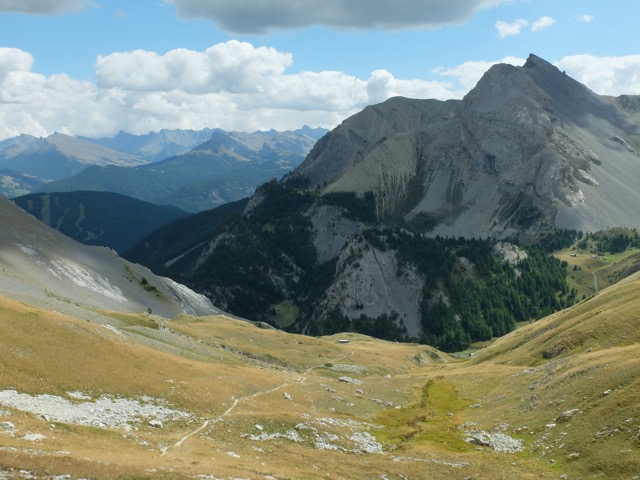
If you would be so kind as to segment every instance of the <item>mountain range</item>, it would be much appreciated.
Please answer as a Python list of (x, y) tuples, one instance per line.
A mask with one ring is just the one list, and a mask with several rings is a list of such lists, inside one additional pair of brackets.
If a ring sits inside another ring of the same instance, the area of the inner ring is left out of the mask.
[[(349, 329), (399, 340), (404, 334), (449, 349), (511, 330), (518, 321), (537, 318), (578, 299), (566, 283), (567, 272), (531, 246), (568, 229), (568, 247), (576, 238), (577, 231), (596, 231), (618, 226), (638, 226), (637, 206), (640, 202), (640, 128), (637, 97), (601, 97), (539, 57), (531, 55), (524, 66), (494, 65), (464, 99), (447, 101), (395, 98), (367, 108), (342, 123), (317, 142), (303, 163), (284, 179), (261, 186), (241, 214), (218, 223), (210, 239), (184, 243), (185, 249), (164, 255), (152, 246), (159, 244), (152, 237), (131, 257), (206, 294), (215, 304), (247, 318), (266, 320), (305, 333), (328, 333)], [(537, 272), (540, 277), (526, 279), (525, 271)]]
[(111, 165), (90, 167), (71, 177), (51, 182), (41, 188), (47, 192), (65, 192), (77, 190), (110, 191), (160, 205), (173, 205), (190, 212), (196, 212), (210, 209), (227, 202), (250, 196), (258, 185), (272, 178), (280, 178), (302, 162), (322, 131), (308, 128), (294, 132), (256, 132), (252, 134), (214, 130), (207, 141), (185, 154), (131, 168)]
[[(200, 478), (414, 478), (445, 479), (634, 478), (640, 470), (640, 421), (636, 412), (640, 395), (640, 277), (637, 272), (640, 259), (638, 229), (617, 229), (604, 235), (556, 228), (571, 226), (632, 225), (638, 220), (626, 210), (615, 211), (635, 181), (637, 97), (603, 98), (590, 92), (534, 55), (524, 67), (493, 67), (463, 101), (443, 102), (396, 99), (366, 109), (323, 138), (297, 170), (281, 181), (274, 179), (258, 187), (253, 197), (180, 218), (161, 227), (126, 253), (197, 287), (207, 297), (104, 248), (82, 245), (39, 221), (7, 199), (0, 200), (0, 479), (31, 478)], [(79, 194), (31, 198), (33, 208), (43, 214), (59, 209), (58, 218), (86, 227), (87, 198), (101, 195)], [(225, 314), (208, 299), (293, 330), (327, 336), (314, 337), (285, 332)], [(225, 135), (201, 150), (228, 156), (248, 146)], [(470, 210), (496, 223), (475, 225), (494, 238), (477, 238), (462, 221)], [(380, 340), (352, 330), (396, 340), (417, 339), (450, 350), (450, 355), (429, 345)], [(542, 245), (573, 245), (551, 258), (541, 249)], [(496, 187), (493, 205), (479, 187)], [(538, 123), (546, 113), (550, 123), (541, 137)], [(463, 118), (476, 118), (483, 126), (468, 124), (459, 132)], [(516, 155), (515, 145), (526, 147), (531, 157)], [(506, 165), (499, 152), (513, 154), (513, 164)], [(520, 184), (520, 176), (533, 182), (529, 191)], [(443, 134), (427, 132), (427, 119)], [(538, 109), (547, 97), (553, 99), (542, 114)], [(427, 198), (441, 199), (424, 212)], [(451, 158), (435, 146), (449, 145)], [(477, 209), (473, 199), (494, 214)], [(439, 233), (464, 232), (456, 238)]]
[(6, 200), (0, 198), (0, 292), (0, 475), (7, 480), (30, 478), (151, 478), (418, 478), (439, 479), (462, 478), (522, 479), (551, 478), (632, 478), (639, 470), (637, 400), (640, 393), (640, 300), (637, 274), (566, 310), (522, 327), (478, 349), (449, 355), (426, 345), (389, 342), (349, 332), (315, 338), (272, 330), (216, 312), (205, 299), (120, 258), (105, 249), (82, 246), (47, 227)]
[(257, 185), (273, 177), (280, 177), (300, 163), (316, 141), (326, 130), (306, 127), (296, 131), (279, 132), (273, 131), (248, 133), (206, 129), (200, 131), (184, 130), (164, 130), (143, 135), (134, 135), (121, 132), (113, 138), (90, 139), (85, 137), (73, 137), (57, 133), (45, 138), (40, 138), (24, 135), (0, 142), (0, 194), (10, 198), (44, 190), (48, 192), (86, 190), (111, 191), (154, 203), (175, 205), (189, 211), (199, 211), (251, 194)]

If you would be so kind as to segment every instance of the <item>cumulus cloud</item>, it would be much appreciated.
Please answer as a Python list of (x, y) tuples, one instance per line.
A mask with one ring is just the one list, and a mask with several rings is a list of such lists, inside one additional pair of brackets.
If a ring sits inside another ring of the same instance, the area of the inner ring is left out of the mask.
[(522, 29), (528, 25), (528, 21), (523, 19), (519, 19), (511, 23), (503, 21), (497, 21), (495, 26), (501, 39), (508, 36), (512, 36), (519, 35)]
[(331, 127), (369, 104), (383, 101), (392, 96), (447, 99), (457, 95), (450, 88), (450, 82), (435, 82), (399, 79), (383, 70), (372, 72), (369, 78), (361, 79), (338, 71), (304, 72), (288, 73), (293, 61), (292, 54), (233, 40), (215, 45), (203, 51), (176, 49), (163, 54), (141, 50), (114, 53), (96, 58), (96, 82), (81, 82), (64, 75), (44, 76), (31, 71), (34, 61), (29, 53), (16, 49), (0, 49), (0, 139), (24, 133), (44, 135), (57, 131), (74, 135), (109, 136), (120, 130), (139, 133), (166, 128), (193, 128), (217, 127), (229, 130), (285, 129), (298, 128), (303, 124)]
[(526, 59), (511, 56), (507, 56), (499, 60), (493, 61), (469, 61), (452, 68), (444, 69), (437, 69), (433, 72), (440, 76), (447, 76), (456, 79), (460, 86), (457, 97), (461, 97), (475, 86), (486, 71), (493, 65), (501, 63), (505, 63), (517, 66), (521, 66), (525, 63)]
[(569, 75), (586, 85), (596, 93), (615, 96), (625, 94), (640, 95), (640, 55), (633, 55), (617, 57), (599, 57), (594, 55), (587, 54), (583, 55), (568, 56), (555, 63), (558, 68), (565, 71)]
[[(18, 49), (0, 48), (0, 140), (25, 133), (42, 137), (57, 132), (94, 137), (111, 136), (121, 130), (139, 134), (164, 128), (200, 129), (208, 127), (245, 131), (274, 128), (280, 130), (298, 128), (304, 124), (331, 128), (369, 104), (381, 102), (392, 96), (441, 99), (460, 98), (470, 90), (490, 66), (496, 63), (524, 64), (525, 59), (508, 56), (497, 61), (467, 62), (454, 67), (433, 71), (435, 80), (403, 79), (386, 70), (376, 70), (366, 78), (360, 78), (337, 71), (306, 71), (289, 73), (294, 63), (291, 54), (237, 40), (214, 45), (203, 51), (178, 49), (162, 54), (146, 51), (121, 52), (99, 57), (96, 62), (96, 82), (79, 81), (66, 75), (45, 76), (33, 71), (34, 59), (30, 53)], [(640, 94), (640, 56), (610, 57), (581, 55), (564, 58), (555, 64), (600, 94)]]
[(230, 32), (244, 34), (265, 33), (274, 29), (301, 28), (313, 25), (321, 25), (340, 28), (376, 29), (395, 29), (425, 27), (433, 27), (464, 22), (480, 9), (497, 5), (510, 0), (397, 0), (393, 2), (386, 0), (272, 0), (268, 2), (251, 0), (165, 0), (175, 5), (180, 16), (189, 17), (207, 18), (213, 21), (222, 29)]
[(0, 81), (5, 78), (9, 72), (30, 71), (34, 61), (32, 55), (19, 49), (0, 47)]
[(95, 6), (94, 0), (0, 0), (0, 12), (7, 12), (40, 15), (53, 15), (71, 12), (75, 13), (85, 10), (86, 8)]
[(268, 79), (281, 75), (292, 62), (292, 56), (268, 47), (255, 48), (249, 43), (234, 40), (215, 45), (203, 52), (181, 49), (172, 50), (161, 56), (154, 52), (139, 50), (131, 52), (120, 52), (98, 57), (97, 64), (97, 73), (98, 85), (105, 88), (119, 88), (127, 90), (155, 91), (182, 90), (188, 93), (209, 93), (223, 91), (235, 93), (259, 92)]
[(532, 23), (532, 30), (533, 32), (537, 32), (545, 29), (551, 26), (556, 23), (556, 20), (549, 16), (544, 16)]

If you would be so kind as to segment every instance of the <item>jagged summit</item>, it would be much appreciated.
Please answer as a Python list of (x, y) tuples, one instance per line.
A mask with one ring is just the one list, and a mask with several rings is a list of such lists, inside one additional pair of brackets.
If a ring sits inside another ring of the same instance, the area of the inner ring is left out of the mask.
[(374, 192), (379, 213), (382, 218), (405, 218), (428, 217), (432, 234), (474, 237), (495, 236), (504, 237), (514, 234), (534, 235), (558, 227), (592, 231), (618, 226), (637, 226), (636, 206), (640, 201), (640, 134), (640, 119), (634, 97), (615, 99), (598, 95), (548, 62), (532, 54), (523, 67), (502, 64), (491, 67), (473, 89), (461, 100), (442, 101), (398, 98), (370, 107), (348, 119), (318, 142), (305, 161), (294, 173), (327, 191)]

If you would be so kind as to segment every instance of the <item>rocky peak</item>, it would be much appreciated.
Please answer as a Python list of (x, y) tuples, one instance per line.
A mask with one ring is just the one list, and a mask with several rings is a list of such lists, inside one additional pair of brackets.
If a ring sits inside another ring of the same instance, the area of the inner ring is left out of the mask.
[(618, 101), (598, 95), (548, 62), (531, 54), (523, 67), (502, 64), (491, 67), (463, 100), (438, 101), (397, 98), (369, 107), (348, 119), (318, 142), (305, 161), (293, 174), (307, 180), (311, 187), (321, 186), (324, 192), (349, 191), (361, 195), (368, 191), (374, 192), (379, 218), (412, 220), (421, 216), (436, 224), (432, 234), (446, 236), (506, 236), (524, 232), (532, 234), (558, 227), (591, 231), (620, 226), (636, 226), (633, 203), (640, 202), (640, 189), (637, 182), (640, 121), (634, 98), (622, 98)]

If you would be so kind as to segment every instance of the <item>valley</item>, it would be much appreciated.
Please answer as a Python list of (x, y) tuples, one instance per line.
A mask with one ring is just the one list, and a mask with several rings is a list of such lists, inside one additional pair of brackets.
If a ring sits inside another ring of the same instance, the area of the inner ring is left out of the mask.
[[(224, 316), (200, 317), (180, 316), (170, 320), (139, 314), (101, 313), (108, 326), (2, 299), (0, 325), (2, 341), (0, 379), (5, 387), (0, 394), (0, 468), (5, 478), (21, 478), (21, 469), (42, 479), (64, 474), (76, 478), (349, 478), (375, 477), (440, 478), (565, 478), (630, 478), (639, 468), (637, 452), (640, 423), (635, 411), (640, 392), (638, 380), (638, 276), (602, 291), (589, 300), (505, 336), (466, 360), (455, 359), (426, 346), (391, 343), (352, 333), (317, 338), (283, 333)], [(74, 418), (62, 416), (61, 401), (67, 408), (85, 411)], [(118, 403), (129, 402), (129, 418), (119, 409)], [(8, 397), (22, 395), (20, 403), (10, 403)]]
[(283, 132), (167, 131), (94, 140), (55, 134), (42, 139), (25, 135), (0, 142), (3, 193), (40, 192), (0, 201), (0, 479), (323, 479), (332, 478), (429, 479), (637, 478), (640, 471), (640, 241), (638, 236), (639, 104), (630, 97), (601, 97), (539, 57), (530, 55), (524, 66), (494, 65), (462, 100), (415, 100), (397, 96), (354, 114), (330, 132), (307, 128)]

